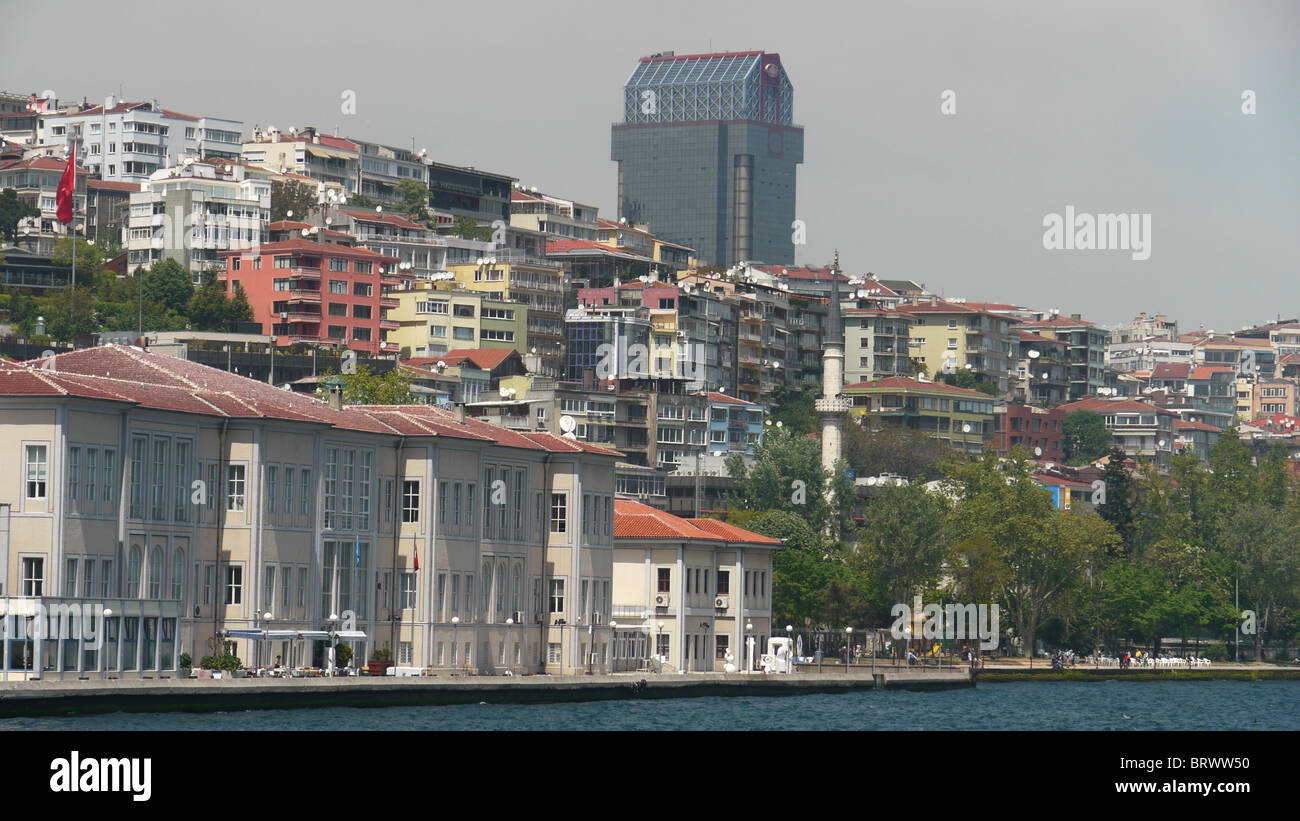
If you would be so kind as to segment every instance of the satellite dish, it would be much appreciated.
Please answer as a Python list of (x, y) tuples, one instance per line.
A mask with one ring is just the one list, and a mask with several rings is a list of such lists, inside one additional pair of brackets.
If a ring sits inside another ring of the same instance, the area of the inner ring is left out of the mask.
[(1041, 456), (1042, 454), (1042, 448), (1040, 447), (1035, 447), (1034, 452), (1035, 456)]
[(286, 217), (292, 218), (294, 212), (291, 209), (286, 211)]
[(964, 433), (970, 433), (972, 429), (970, 423), (964, 423), (962, 429)]
[(866, 484), (869, 486), (874, 486), (877, 482), (876, 477), (872, 476), (866, 478)]
[(1158, 441), (1158, 445), (1160, 448), (1164, 448), (1167, 444), (1167, 440), (1162, 439)]
[(311, 231), (307, 228), (303, 228), (300, 232), (301, 234), (304, 238), (309, 236)]
[(576, 422), (572, 416), (566, 414), (561, 416), (559, 422), (559, 426), (564, 433), (572, 433), (576, 428)]
[(1027, 356), (1031, 359), (1035, 359), (1040, 356), (1040, 352), (1036, 350), (1029, 350)]

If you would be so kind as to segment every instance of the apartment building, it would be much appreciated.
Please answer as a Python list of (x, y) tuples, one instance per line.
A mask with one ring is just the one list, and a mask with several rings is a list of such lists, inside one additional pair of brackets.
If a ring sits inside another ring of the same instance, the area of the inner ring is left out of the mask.
[(238, 159), (243, 138), (241, 121), (189, 115), (159, 107), (158, 102), (119, 102), (109, 97), (102, 106), (92, 106), (71, 113), (47, 114), (42, 119), (43, 144), (62, 148), (65, 154), (71, 144), (76, 143), (78, 159), (94, 174), (104, 180), (143, 183), (161, 169), (179, 165), (184, 158), (210, 158)]
[(1175, 424), (1179, 417), (1174, 411), (1157, 407), (1149, 403), (1127, 398), (1114, 399), (1089, 398), (1060, 406), (1059, 410), (1067, 414), (1077, 410), (1086, 410), (1096, 412), (1104, 417), (1105, 425), (1112, 435), (1113, 444), (1123, 449), (1128, 456), (1153, 459), (1162, 467), (1176, 450)]
[(985, 439), (984, 448), (1005, 456), (1016, 445), (1024, 446), (1038, 459), (1061, 463), (1064, 459), (1064, 435), (1063, 428), (1065, 413), (1059, 409), (1051, 409), (1021, 404), (997, 404), (994, 408), (991, 428)]
[[(389, 648), (397, 664), (447, 671), (576, 673), (608, 670), (614, 536), (614, 452), (547, 433), (508, 431), (429, 406), (343, 407), (172, 357), (108, 345), (59, 355), (51, 365), (0, 363), (0, 445), (21, 467), (0, 484), (0, 593), (6, 637), (0, 659), (4, 678), (156, 678), (174, 675), (180, 657), (232, 651), (248, 664), (328, 665), (330, 642), (350, 643), (360, 665), (378, 648)], [(105, 617), (102, 646), (75, 634), (42, 638), (29, 629), (25, 613), (72, 604)]]
[(46, 157), (36, 157), (28, 159), (0, 160), (0, 190), (14, 188), (19, 202), (40, 210), (40, 216), (20, 219), (15, 237), (24, 249), (41, 256), (49, 257), (59, 239), (69, 236), (71, 227), (78, 226), (78, 235), (84, 236), (87, 223), (86, 213), (89, 172), (79, 164), (75, 172), (74, 211), (76, 218), (73, 225), (66, 225), (57, 218), (57, 191), (60, 178), (67, 166), (67, 161)]
[(1038, 406), (1051, 407), (1066, 401), (1069, 387), (1067, 364), (1067, 343), (1013, 327), (1012, 331), (1017, 380), (1014, 386), (1014, 395), (1017, 400)]
[(201, 283), (204, 270), (222, 267), (221, 253), (228, 251), (249, 251), (269, 241), (271, 185), (268, 181), (247, 178), (243, 167), (236, 164), (221, 166), (186, 160), (177, 167), (158, 170), (141, 184), (139, 193), (130, 194), (126, 243), (128, 267), (149, 266), (163, 259), (173, 259), (190, 272), (196, 285)]
[(733, 670), (755, 670), (773, 629), (771, 584), (773, 555), (782, 542), (714, 519), (683, 519), (629, 498), (615, 500), (614, 601), (611, 615), (615, 649), (610, 660), (614, 670), (661, 670), (665, 672), (723, 672), (730, 663)]
[(448, 260), (447, 269), (464, 288), (482, 293), (489, 300), (519, 303), (527, 308), (527, 325), (529, 352), (538, 355), (538, 373), (557, 378), (561, 373), (564, 331), (564, 267), (560, 264), (514, 248), (504, 248), (487, 252), (482, 256), (464, 262)]
[(1012, 368), (1013, 337), (1010, 330), (1014, 320), (1005, 315), (955, 302), (932, 297), (898, 305), (897, 310), (916, 318), (909, 331), (913, 357), (925, 366), (931, 376), (967, 368), (980, 380), (986, 380), (996, 385), (1000, 395), (1008, 392), (1015, 372)]
[(1195, 361), (1195, 347), (1194, 343), (1155, 337), (1149, 337), (1142, 339), (1108, 343), (1106, 350), (1106, 366), (1119, 372), (1153, 371), (1157, 365), (1164, 363), (1191, 364)]
[(239, 158), (248, 163), (282, 173), (291, 172), (337, 187), (349, 198), (358, 193), (358, 182), (361, 172), (361, 155), (358, 145), (349, 139), (319, 133), (316, 128), (292, 129), (285, 135), (272, 126), (264, 130), (255, 124), (250, 141), (242, 143)]
[[(533, 188), (527, 190), (517, 184), (511, 192), (510, 213), (510, 226), (539, 232), (558, 240), (579, 240), (596, 241), (598, 237), (598, 207), (571, 200), (552, 196)], [(652, 247), (646, 250), (653, 251)]]
[(1288, 379), (1274, 379), (1262, 378), (1255, 381), (1253, 388), (1250, 421), (1260, 418), (1279, 414), (1287, 416), (1300, 416), (1300, 401), (1297, 397), (1298, 387), (1295, 381)]
[(256, 320), (281, 348), (300, 342), (330, 345), (372, 354), (398, 352), (397, 344), (386, 341), (388, 332), (399, 330), (400, 324), (386, 315), (401, 303), (384, 291), (409, 284), (395, 272), (396, 258), (382, 256), (366, 249), (300, 239), (264, 245), (249, 252), (229, 251), (220, 254), (225, 263), (222, 276), (231, 295), (238, 284), (243, 286)]
[(1068, 397), (1071, 401), (1098, 393), (1097, 389), (1105, 386), (1105, 363), (1107, 343), (1109, 338), (1108, 332), (1076, 314), (1067, 317), (1054, 313), (1049, 318), (1020, 325), (1022, 329), (1039, 335), (1059, 340), (1066, 344), (1066, 355), (1065, 360), (1069, 382)]
[(406, 356), (437, 358), (454, 349), (507, 348), (522, 354), (528, 354), (527, 307), (519, 303), (490, 299), (482, 292), (467, 289), (454, 282), (433, 282), (416, 280), (407, 289), (390, 291), (386, 296), (397, 301), (397, 306), (388, 312), (388, 318), (401, 326), (389, 335), (389, 340)]
[[(911, 376), (910, 347), (910, 327), (914, 321), (912, 315), (879, 307), (846, 307), (842, 309), (845, 352), (845, 383), (854, 383), (895, 376)], [(865, 299), (857, 304), (864, 305)]]
[(402, 201), (396, 189), (403, 181), (411, 180), (426, 188), (428, 183), (428, 167), (424, 161), (424, 152), (389, 146), (351, 137), (350, 141), (357, 147), (359, 163), (358, 192), (364, 197), (386, 205), (394, 204)]
[(1160, 340), (1165, 341), (1176, 341), (1179, 337), (1177, 321), (1171, 320), (1164, 314), (1149, 315), (1145, 312), (1141, 312), (1132, 320), (1111, 330), (1109, 336), (1109, 344), (1122, 344)]
[(842, 393), (853, 402), (852, 415), (867, 417), (874, 426), (876, 420), (902, 425), (925, 433), (967, 453), (977, 454), (981, 452), (985, 437), (993, 432), (994, 400), (988, 395), (978, 391), (903, 377), (891, 377), (844, 386)]
[[(446, 272), (447, 242), (431, 229), (402, 215), (374, 210), (341, 207), (329, 210), (328, 214), (316, 211), (311, 217), (316, 226), (346, 233), (355, 237), (355, 245), (398, 260), (397, 266), (404, 278), (430, 279), (436, 274)], [(330, 220), (328, 226), (321, 223), (326, 217)]]

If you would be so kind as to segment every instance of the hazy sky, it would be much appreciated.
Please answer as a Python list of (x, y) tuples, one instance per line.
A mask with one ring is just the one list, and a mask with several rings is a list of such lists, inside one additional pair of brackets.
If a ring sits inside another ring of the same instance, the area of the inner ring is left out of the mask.
[[(119, 93), (190, 113), (241, 119), (245, 125), (309, 126), (429, 151), (433, 159), (505, 173), (546, 191), (597, 205), (604, 216), (616, 216), (616, 173), (610, 155), (610, 125), (621, 116), (621, 88), (640, 56), (663, 50), (685, 53), (761, 49), (780, 53), (795, 89), (795, 121), (806, 128), (805, 163), (798, 169), (798, 217), (807, 224), (807, 245), (797, 248), (798, 263), (825, 264), (837, 246), (847, 273), (914, 279), (947, 296), (1055, 307), (1109, 325), (1143, 311), (1168, 313), (1185, 329), (1225, 329), (1300, 313), (1300, 2), (1009, 2), (881, 3), (654, 1), (648, 2), (336, 2), (210, 5), (169, 2), (22, 3), (0, 0), (0, 89), (23, 93), (53, 89), (65, 100)], [(1044, 250), (1044, 217), (1068, 207), (1088, 214), (1151, 214), (1151, 256), (1136, 262), (1127, 251)], [(356, 115), (339, 113), (343, 90), (357, 93)], [(956, 115), (940, 114), (942, 92), (956, 93)], [(1246, 88), (1255, 92), (1256, 114), (1241, 112)]]

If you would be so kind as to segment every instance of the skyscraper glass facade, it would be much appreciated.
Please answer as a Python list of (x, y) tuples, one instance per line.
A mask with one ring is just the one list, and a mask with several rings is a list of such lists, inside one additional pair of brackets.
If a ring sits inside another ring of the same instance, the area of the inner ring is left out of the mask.
[(634, 224), (647, 224), (657, 236), (698, 250), (701, 263), (728, 266), (740, 260), (793, 265), (792, 225), (795, 215), (795, 166), (803, 161), (803, 128), (793, 125), (793, 89), (777, 55), (758, 51), (741, 53), (643, 57), (624, 87), (624, 121), (612, 126), (612, 157), (618, 164), (619, 216)]

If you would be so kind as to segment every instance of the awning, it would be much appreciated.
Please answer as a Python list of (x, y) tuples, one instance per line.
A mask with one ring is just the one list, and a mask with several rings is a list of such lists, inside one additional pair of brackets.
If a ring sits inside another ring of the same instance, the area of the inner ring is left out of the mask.
[(299, 631), (291, 630), (267, 630), (264, 637), (268, 640), (296, 640), (301, 637)]
[(265, 637), (265, 631), (261, 630), (241, 629), (230, 629), (222, 631), (225, 636), (229, 638), (240, 638), (260, 640)]
[(328, 640), (329, 636), (328, 632), (324, 631), (298, 631), (297, 636), (302, 639), (307, 640)]
[(335, 634), (338, 639), (347, 640), (362, 640), (366, 639), (366, 633), (359, 631), (337, 631)]

